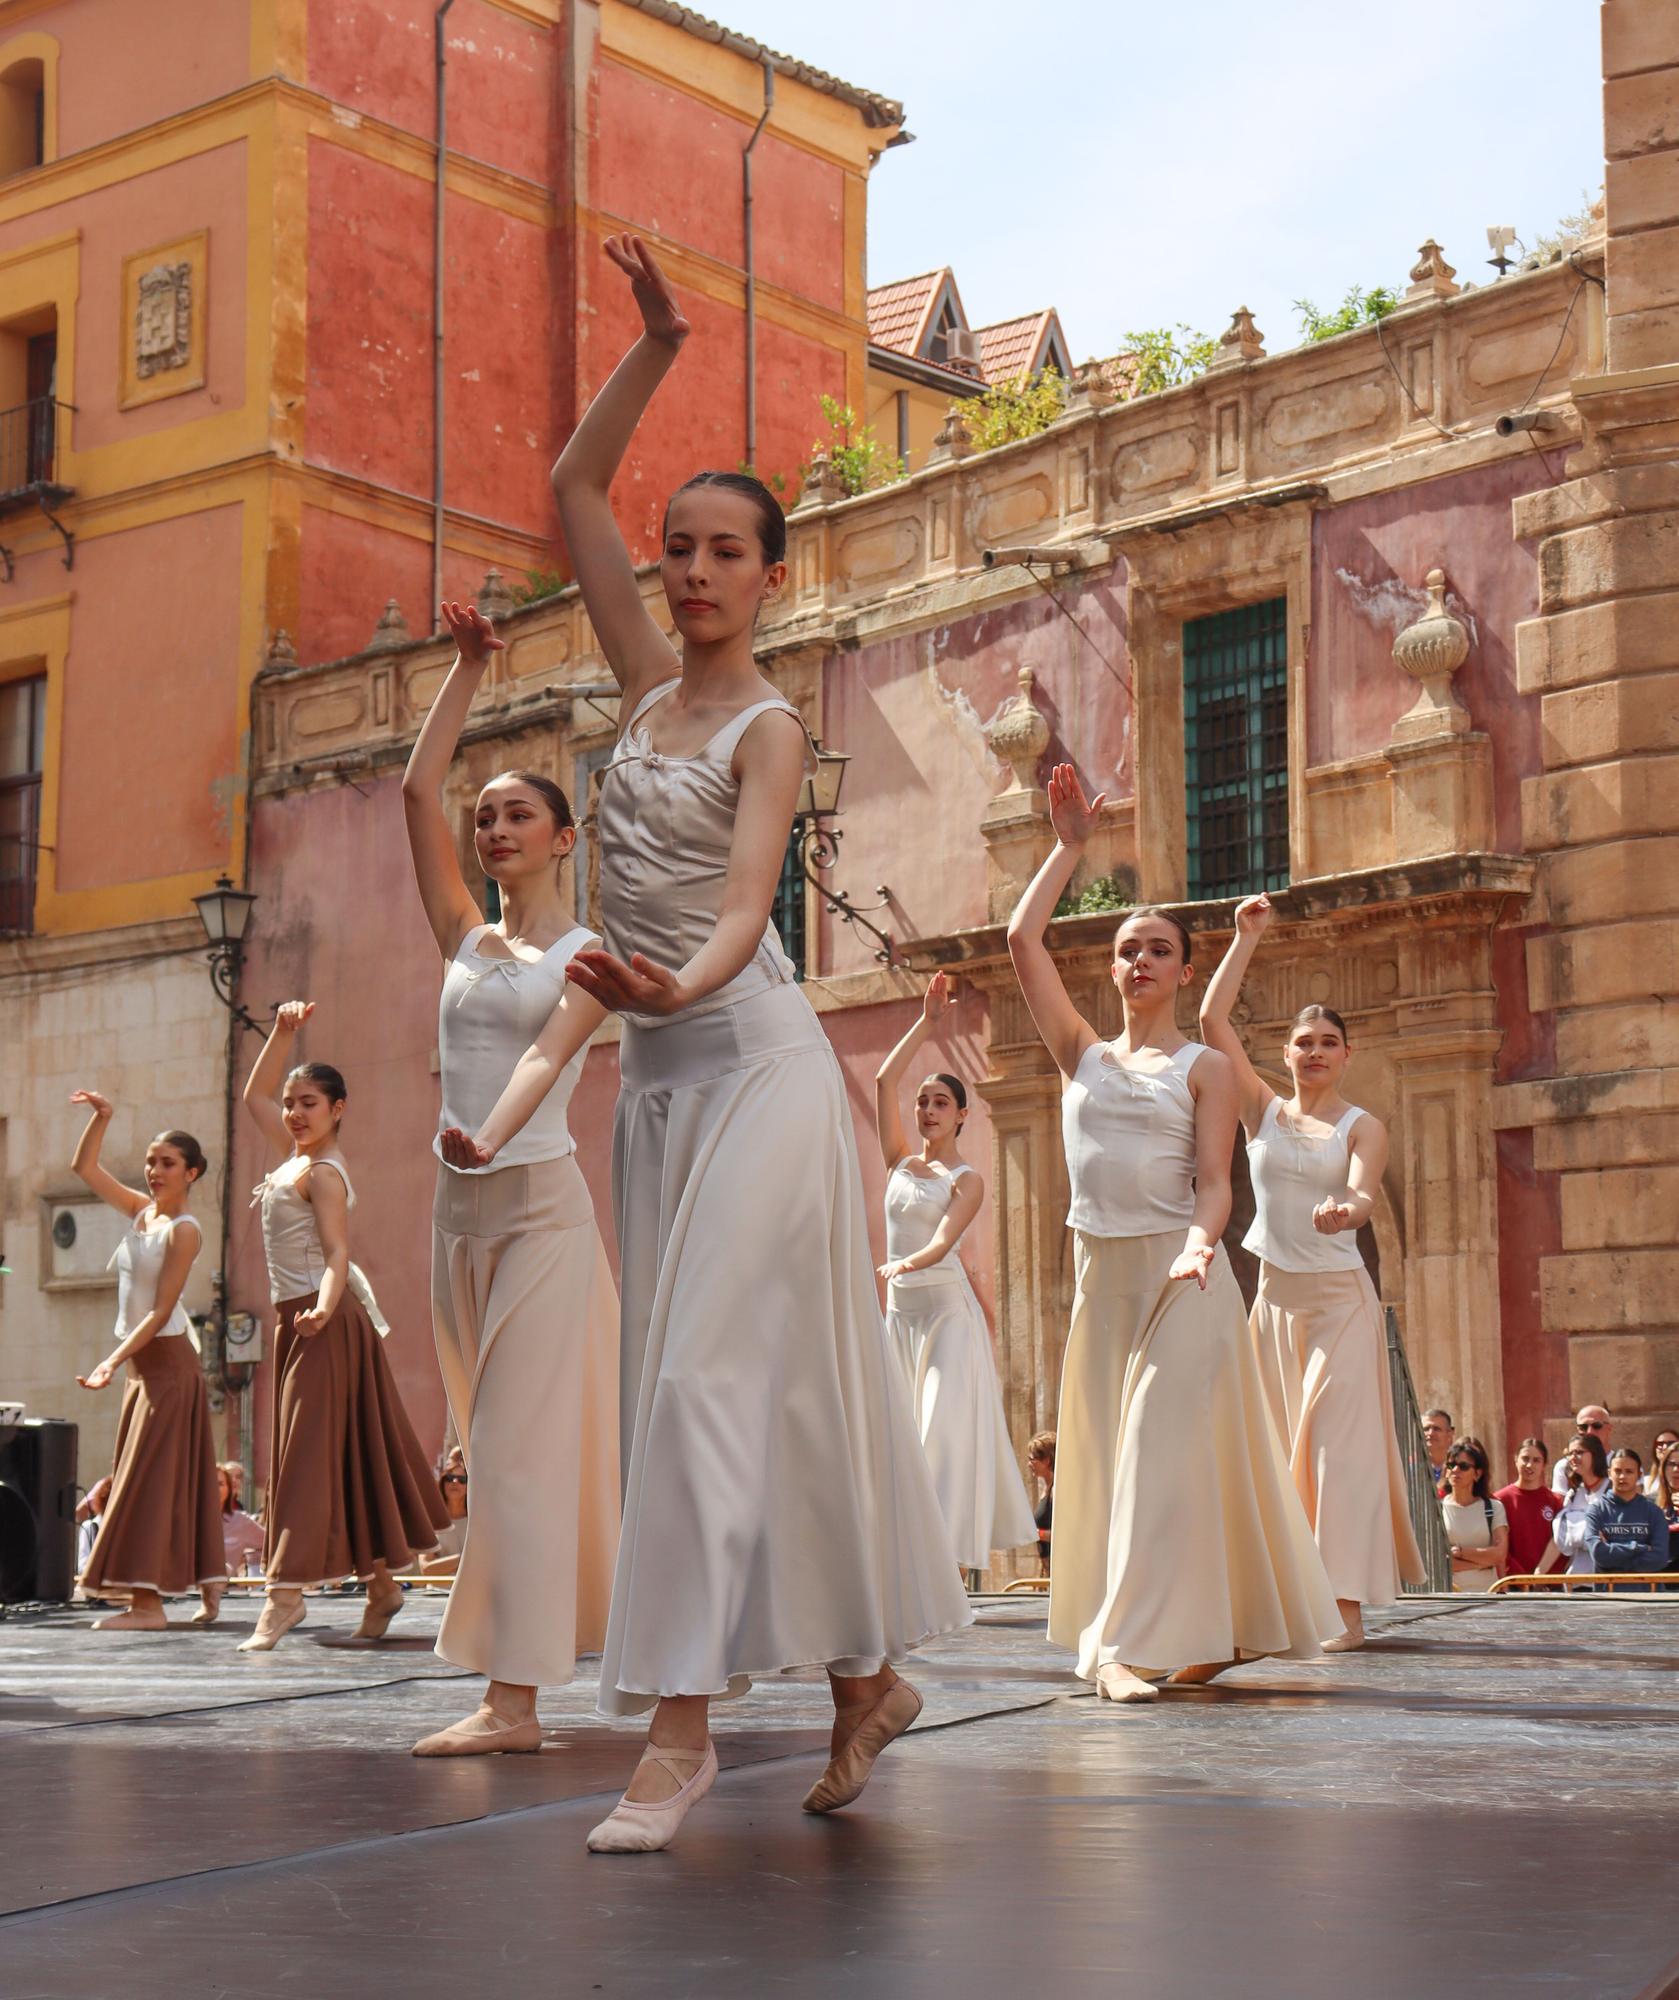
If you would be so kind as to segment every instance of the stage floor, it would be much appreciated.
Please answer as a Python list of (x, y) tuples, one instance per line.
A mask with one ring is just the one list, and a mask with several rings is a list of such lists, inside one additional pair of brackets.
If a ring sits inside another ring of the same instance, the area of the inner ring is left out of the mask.
[(376, 1650), (345, 1648), (360, 1601), (311, 1598), (309, 1622), (270, 1656), (236, 1654), (256, 1607), (243, 1599), (212, 1632), (95, 1636), (81, 1612), (0, 1621), (0, 1990), (7, 2000), (206, 1994), (233, 2000), (543, 1996), (871, 1996), (871, 2000), (1053, 2000), (1079, 1990), (1108, 2000), (1270, 2000), (1495, 2000), (1538, 1993), (1592, 2000), (1679, 2000), (1679, 1603), (1413, 1601), (1374, 1618), (1366, 1652), (1313, 1664), (1258, 1663), (1140, 1710), (1096, 1703), (1043, 1642), (1043, 1600), (983, 1600), (974, 1630), (926, 1649), (912, 1671), (927, 1708), (853, 1809), (819, 1821), (798, 1808), (824, 1761), (827, 1704), (820, 1675), (785, 1677), (717, 1710), (722, 1777), (667, 1855), (591, 1858), (582, 1841), (629, 1777), (640, 1732), (593, 1717), (589, 1683), (545, 1697), (541, 1756), (422, 1763), (405, 1755), (411, 1740), (465, 1712), (477, 1686), (430, 1653), (439, 1607), (411, 1599)]

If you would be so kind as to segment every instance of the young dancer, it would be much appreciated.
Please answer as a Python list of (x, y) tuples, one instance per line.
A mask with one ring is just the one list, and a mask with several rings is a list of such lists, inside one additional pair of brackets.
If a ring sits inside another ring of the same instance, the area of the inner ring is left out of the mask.
[(203, 1238), (188, 1210), (190, 1191), (208, 1164), (196, 1139), (181, 1130), (164, 1131), (151, 1141), (145, 1156), (146, 1193), (119, 1182), (100, 1162), (101, 1147), (114, 1109), (109, 1100), (92, 1090), (77, 1090), (69, 1101), (92, 1112), (73, 1156), (72, 1171), (105, 1202), (131, 1221), (110, 1263), (118, 1272), (117, 1346), (79, 1382), (86, 1390), (103, 1390), (126, 1362), (130, 1370), (120, 1412), (109, 1498), (79, 1583), (88, 1595), (128, 1596), (128, 1610), (95, 1621), (94, 1630), (166, 1630), (162, 1594), (199, 1590), (203, 1602), (192, 1623), (213, 1623), (227, 1584), (208, 1398), (181, 1295)]
[(808, 740), (796, 713), (758, 673), (751, 648), (756, 614), (784, 582), (785, 524), (774, 496), (747, 475), (700, 473), (670, 500), (660, 569), (681, 649), (677, 653), (647, 612), (609, 501), (610, 484), (642, 414), (690, 329), (645, 245), (620, 237), (605, 248), (630, 281), (645, 330), (593, 403), (554, 470), (564, 530), (591, 620), (623, 694), (623, 729), (600, 796), (601, 895), (610, 950), (579, 952), (568, 968), (569, 992), (477, 1135), (445, 1134), (445, 1157), (484, 1164), (517, 1132), (607, 1005), (624, 1017), (613, 1171), (621, 1253), (625, 1502), (600, 1689), (605, 1713), (653, 1712), (648, 1749), (621, 1805), (588, 1838), (597, 1853), (661, 1849), (716, 1777), (708, 1703), (761, 1671), (825, 1663), (836, 1707), (832, 1761), (805, 1808), (831, 1811), (859, 1794), (880, 1751), (916, 1719), (921, 1699), (891, 1666), (919, 1639), (970, 1619), (901, 1377), (884, 1342), (849, 1110), (839, 1066), (769, 921), (805, 764)]
[(1365, 1643), (1361, 1607), (1395, 1603), (1403, 1582), (1421, 1583), (1426, 1572), (1412, 1526), (1394, 1418), (1381, 1310), (1355, 1238), (1371, 1213), (1387, 1160), (1388, 1137), (1383, 1123), (1341, 1095), (1351, 1049), (1342, 1016), (1322, 1005), (1305, 1006), (1292, 1023), (1282, 1055), (1293, 1089), (1285, 1101), (1256, 1072), (1230, 1019), (1249, 961), (1274, 912), (1263, 893), (1238, 903), (1232, 943), (1207, 988), (1199, 1013), (1204, 1040), (1228, 1058), (1235, 1072), (1256, 1212), (1243, 1246), (1260, 1258), (1260, 1280), (1249, 1326), (1275, 1418), (1346, 1627), (1324, 1650), (1351, 1650)]
[(1178, 995), (1192, 975), (1188, 934), (1176, 919), (1156, 909), (1137, 909), (1117, 929), (1112, 974), (1123, 1008), (1123, 1033), (1107, 1044), (1071, 1004), (1043, 932), (1099, 819), (1103, 796), (1089, 803), (1071, 765), (1053, 770), (1048, 794), (1057, 842), (1009, 923), (1009, 951), (1036, 1026), (1067, 1082), (1062, 1111), (1072, 1194), (1076, 1290), (1061, 1379), (1049, 1637), (1078, 1652), (1077, 1672), (1115, 1702), (1152, 1699), (1154, 1676), (1198, 1684), (1245, 1657), (1315, 1653), (1342, 1628), (1272, 1421), (1221, 1238), (1228, 1219), (1236, 1110), (1235, 1078), (1226, 1057), (1186, 1040), (1175, 1023)]
[[(473, 1482), (467, 1536), (436, 1644), (439, 1656), (489, 1678), (474, 1715), (414, 1745), (419, 1756), (538, 1750), (537, 1687), (571, 1680), (578, 1649), (598, 1651), (603, 1640), (618, 1525), (617, 1296), (567, 1122), (567, 1104), (584, 1059), (581, 1049), (531, 1120), (489, 1169), (439, 1163), (434, 1211), (432, 1309), (440, 1371)], [(477, 863), (500, 892), (500, 919), (489, 925), (464, 882), (440, 796), (459, 735), (498, 638), (474, 607), (448, 603), (442, 611), (460, 650), (419, 733), (404, 780), (404, 805), (418, 886), (445, 968), (438, 1018), (443, 1127), (480, 1125), (565, 990), (564, 968), (578, 948), (601, 941), (570, 914), (560, 898), (560, 865), (576, 840), (569, 801), (553, 781), (528, 771), (506, 771), (481, 788), (473, 817)]]
[(316, 1061), (286, 1070), (296, 1034), (313, 1012), (313, 1002), (291, 1001), (280, 1006), (271, 1032), (244, 1088), (243, 1100), (274, 1152), (285, 1156), (256, 1189), (273, 1301), (277, 1309), (265, 1557), (266, 1596), (256, 1629), (238, 1650), (264, 1651), (304, 1620), (303, 1588), (354, 1573), (367, 1585), (367, 1605), (357, 1638), (379, 1640), (404, 1600), (389, 1571), (404, 1567), (414, 1550), (431, 1548), (447, 1517), (431, 1468), (408, 1422), (371, 1315), (372, 1294), (349, 1256), (349, 1220), (356, 1194), (337, 1142), (348, 1090), (337, 1069)]
[(915, 1096), (919, 1151), (910, 1151), (898, 1105), (901, 1082), (915, 1053), (932, 1032), (950, 1002), (947, 975), (938, 971), (927, 986), (922, 1012), (876, 1073), (876, 1130), (888, 1174), (885, 1198), (887, 1261), (878, 1269), (887, 1286), (887, 1330), (912, 1388), (917, 1421), (941, 1507), (959, 1562), (971, 1571), (985, 1569), (992, 1551), (1036, 1541), (1036, 1525), (1009, 1439), (987, 1323), (956, 1249), (984, 1202), (984, 1181), (960, 1156), (960, 1136), (967, 1114), (967, 1093), (960, 1079), (944, 1073), (926, 1076)]

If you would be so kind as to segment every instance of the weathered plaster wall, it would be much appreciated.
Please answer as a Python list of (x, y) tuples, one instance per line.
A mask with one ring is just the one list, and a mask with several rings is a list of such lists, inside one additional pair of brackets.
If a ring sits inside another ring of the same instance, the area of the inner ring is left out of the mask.
[[(128, 133), (242, 87), (250, 78), (250, 7), (225, 0), (172, 0), (168, 6), (146, 8), (144, 33), (136, 36), (133, 0), (62, 0), (62, 4), (31, 12), (23, 28), (52, 34), (60, 43), (59, 157)], [(0, 39), (6, 39), (10, 23), (0, 24)]]

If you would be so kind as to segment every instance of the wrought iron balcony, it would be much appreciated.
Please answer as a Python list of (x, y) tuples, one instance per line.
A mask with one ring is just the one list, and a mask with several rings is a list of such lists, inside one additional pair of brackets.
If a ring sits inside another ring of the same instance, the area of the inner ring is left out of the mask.
[[(38, 509), (59, 533), (65, 544), (64, 567), (72, 568), (74, 536), (54, 511), (73, 496), (73, 490), (58, 478), (63, 417), (74, 408), (46, 395), (0, 412), (0, 518)], [(11, 581), (12, 561), (10, 552), (0, 545), (0, 580)]]

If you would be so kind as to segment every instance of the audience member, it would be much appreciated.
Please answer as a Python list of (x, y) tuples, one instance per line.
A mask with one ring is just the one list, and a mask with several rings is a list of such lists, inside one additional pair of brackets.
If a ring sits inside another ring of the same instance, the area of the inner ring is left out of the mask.
[(1661, 1508), (1642, 1491), (1643, 1467), (1640, 1455), (1630, 1447), (1621, 1447), (1610, 1457), (1608, 1490), (1596, 1495), (1586, 1513), (1595, 1569), (1600, 1574), (1663, 1574), (1668, 1569), (1669, 1529)]
[(439, 1491), (449, 1515), (448, 1525), (438, 1531), (437, 1548), (420, 1556), (418, 1567), (428, 1575), (452, 1575), (456, 1573), (465, 1544), (468, 1508), (468, 1475), (463, 1449), (458, 1445), (449, 1448), (438, 1466)]
[(1563, 1503), (1547, 1483), (1547, 1450), (1542, 1440), (1533, 1437), (1523, 1439), (1514, 1456), (1518, 1479), (1493, 1495), (1503, 1507), (1509, 1523), (1509, 1546), (1505, 1574), (1533, 1574), (1553, 1544), (1553, 1523)]
[[(1582, 1405), (1575, 1416), (1575, 1435), (1594, 1437), (1602, 1447), (1606, 1457), (1611, 1447), (1613, 1424), (1609, 1411), (1601, 1404)], [(1566, 1497), (1569, 1490), (1569, 1456), (1566, 1448), (1564, 1453), (1551, 1468), (1550, 1483), (1553, 1489)]]
[(1490, 1462), (1485, 1449), (1476, 1438), (1468, 1437), (1455, 1441), (1445, 1466), (1451, 1489), (1440, 1502), (1451, 1552), (1452, 1587), (1455, 1592), (1487, 1592), (1497, 1580), (1509, 1551), (1509, 1526), (1504, 1507), (1490, 1492)]
[(262, 1524), (243, 1509), (244, 1469), (239, 1461), (227, 1461), (217, 1465), (225, 1556), (229, 1576), (262, 1574), (265, 1533)]
[(1436, 1492), (1443, 1496), (1448, 1489), (1447, 1462), (1455, 1434), (1453, 1419), (1449, 1413), (1440, 1409), (1431, 1409), (1423, 1414), (1422, 1429), (1432, 1477)]
[(113, 1483), (110, 1475), (105, 1475), (94, 1483), (75, 1510), (77, 1530), (76, 1574), (79, 1579), (85, 1568), (98, 1532)]
[[(1679, 1573), (1679, 1443), (1667, 1449), (1656, 1470), (1656, 1490), (1652, 1497), (1662, 1512), (1669, 1529), (1669, 1573)], [(1669, 1589), (1679, 1589), (1679, 1585), (1670, 1585)]]
[(1679, 1432), (1671, 1426), (1664, 1426), (1657, 1434), (1653, 1442), (1649, 1460), (1649, 1469), (1644, 1482), (1644, 1492), (1654, 1499), (1662, 1465), (1670, 1450), (1679, 1443)]
[(1564, 1455), (1569, 1489), (1553, 1527), (1553, 1549), (1539, 1565), (1538, 1574), (1550, 1573), (1566, 1556), (1569, 1575), (1590, 1575), (1594, 1566), (1586, 1516), (1589, 1505), (1599, 1492), (1607, 1489), (1608, 1465), (1606, 1450), (1595, 1433), (1588, 1431), (1575, 1436)]
[(1041, 1485), (1042, 1492), (1034, 1511), (1042, 1576), (1048, 1576), (1051, 1571), (1051, 1542), (1056, 1442), (1056, 1432), (1044, 1431), (1034, 1435), (1028, 1443), (1028, 1471)]

